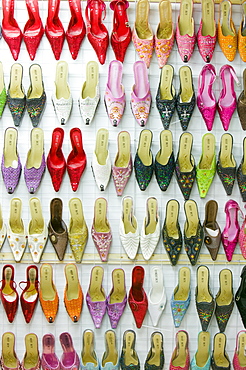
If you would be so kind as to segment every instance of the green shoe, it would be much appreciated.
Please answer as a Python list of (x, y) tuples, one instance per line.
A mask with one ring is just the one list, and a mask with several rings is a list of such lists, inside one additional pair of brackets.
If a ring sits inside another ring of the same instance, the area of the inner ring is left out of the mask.
[(196, 179), (200, 196), (201, 198), (205, 198), (208, 191), (212, 183), (216, 171), (216, 167), (215, 144), (215, 138), (213, 134), (209, 133), (203, 135), (202, 142), (202, 154), (199, 161), (198, 165), (196, 169)]
[(6, 104), (7, 99), (7, 95), (5, 86), (4, 82), (3, 67), (1, 61), (0, 64), (0, 92), (1, 90), (0, 97), (0, 117), (1, 117)]

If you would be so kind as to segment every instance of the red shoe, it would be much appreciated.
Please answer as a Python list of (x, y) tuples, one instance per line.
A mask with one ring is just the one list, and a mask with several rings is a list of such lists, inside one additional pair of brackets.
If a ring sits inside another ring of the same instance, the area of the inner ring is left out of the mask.
[(2, 34), (5, 40), (9, 47), (14, 60), (17, 60), (19, 55), (22, 38), (23, 36), (21, 31), (14, 17), (14, 0), (2, 0), (3, 19), (2, 20)]
[(47, 37), (49, 41), (56, 60), (59, 60), (63, 45), (65, 38), (65, 32), (62, 24), (58, 16), (60, 4), (60, 0), (48, 0), (48, 15), (45, 28), (46, 37)]
[[(109, 44), (109, 37), (108, 32), (105, 26), (102, 22), (102, 15), (104, 11), (104, 20), (106, 13), (106, 6), (103, 0), (87, 0), (87, 4), (85, 13), (86, 19), (86, 30), (88, 39), (95, 51), (97, 55), (98, 59), (101, 64), (105, 63), (107, 49)], [(89, 9), (90, 11), (90, 19), (89, 16)]]
[(29, 17), (29, 19), (25, 25), (23, 35), (24, 41), (31, 60), (34, 60), (36, 53), (38, 47), (43, 36), (44, 32), (44, 28), (40, 17), (38, 4), (38, 0), (26, 0), (26, 6), (28, 11)]
[(144, 273), (144, 268), (140, 266), (135, 266), (132, 271), (132, 286), (129, 292), (128, 300), (130, 308), (132, 311), (136, 324), (137, 328), (141, 328), (144, 319), (148, 308), (148, 301), (147, 296), (143, 288)]
[(85, 24), (82, 16), (81, 5), (80, 0), (69, 0), (69, 4), (71, 13), (71, 18), (66, 33), (66, 37), (71, 55), (74, 60), (76, 59), (82, 42), (84, 38), (86, 33)]
[(56, 192), (59, 191), (62, 181), (64, 175), (66, 170), (66, 162), (62, 151), (62, 147), (64, 135), (64, 131), (63, 129), (58, 127), (54, 129), (52, 136), (52, 141), (50, 150), (47, 159), (47, 167), (50, 173), (54, 189)]
[(31, 265), (27, 267), (26, 271), (26, 275), (27, 281), (25, 282), (23, 281), (19, 283), (20, 289), (22, 283), (26, 283), (26, 286), (22, 292), (20, 297), (20, 301), (23, 314), (25, 318), (26, 323), (30, 322), (34, 312), (39, 297), (38, 292), (39, 285), (38, 278), (38, 269), (35, 265)]
[(110, 3), (110, 7), (114, 12), (113, 26), (113, 30), (111, 36), (111, 44), (115, 54), (116, 59), (123, 63), (126, 51), (128, 46), (131, 41), (132, 35), (131, 29), (129, 25), (128, 18), (126, 10), (129, 6), (129, 2), (125, 0), (112, 0)]
[(6, 265), (3, 267), (2, 274), (2, 285), (0, 289), (0, 294), (1, 300), (7, 316), (9, 322), (12, 323), (15, 317), (16, 311), (17, 313), (18, 303), (18, 298), (19, 298), (18, 294), (16, 290), (16, 284), (14, 280), (14, 267), (11, 265)]
[(73, 191), (76, 191), (78, 187), (80, 180), (86, 166), (86, 155), (83, 148), (82, 139), (82, 134), (80, 129), (78, 128), (74, 128), (70, 130), (70, 138), (72, 146), (72, 150), (69, 155), (67, 161), (67, 170), (69, 175), (70, 181)]

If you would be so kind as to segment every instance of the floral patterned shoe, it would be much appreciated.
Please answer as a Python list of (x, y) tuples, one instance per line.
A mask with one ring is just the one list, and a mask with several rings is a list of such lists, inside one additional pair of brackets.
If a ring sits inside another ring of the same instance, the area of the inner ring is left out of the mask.
[(171, 181), (173, 174), (175, 166), (175, 161), (173, 151), (173, 142), (172, 135), (171, 131), (167, 130), (163, 130), (160, 134), (160, 149), (157, 153), (155, 159), (155, 175), (159, 186), (162, 191), (166, 191)]
[(140, 190), (145, 191), (148, 186), (151, 180), (154, 170), (154, 165), (153, 156), (151, 151), (152, 135), (152, 131), (145, 129), (140, 132), (138, 148), (135, 157), (134, 162), (134, 166), (135, 174)]
[(66, 282), (66, 286), (64, 292), (64, 302), (67, 312), (69, 316), (73, 322), (78, 322), (81, 315), (82, 308), (83, 302), (83, 294), (81, 286), (79, 280), (78, 275), (78, 271), (76, 265), (72, 263), (70, 263), (66, 265), (64, 270), (65, 274)]
[(236, 163), (234, 157), (232, 153), (233, 143), (233, 138), (231, 134), (227, 133), (226, 133), (221, 136), (220, 150), (216, 166), (217, 172), (227, 195), (231, 195), (236, 176)]
[(0, 64), (0, 116), (1, 118), (7, 101), (7, 96), (4, 80), (3, 66), (1, 61)]
[(239, 166), (237, 170), (237, 180), (240, 192), (243, 202), (246, 202), (246, 138), (244, 138), (243, 141), (243, 157)]
[(108, 78), (104, 99), (107, 112), (109, 118), (112, 125), (116, 127), (120, 122), (122, 118), (124, 112), (126, 101), (124, 88), (122, 84), (122, 72), (123, 66), (121, 62), (117, 60), (114, 60), (109, 63)]
[(196, 168), (196, 179), (199, 192), (201, 198), (205, 198), (212, 183), (214, 176), (216, 172), (216, 167), (215, 144), (215, 138), (213, 134), (209, 133), (203, 135), (202, 142), (202, 154), (200, 158), (199, 162)]
[(8, 88), (7, 97), (7, 103), (13, 119), (15, 127), (16, 126), (20, 126), (22, 118), (23, 118), (26, 105), (26, 99), (25, 92), (22, 86), (23, 68), (21, 64), (15, 63), (14, 63), (11, 68), (10, 77), (10, 83)]
[(203, 225), (204, 231), (204, 243), (206, 246), (211, 256), (212, 260), (216, 261), (221, 241), (221, 231), (219, 226), (216, 220), (217, 216), (218, 208), (218, 204), (215, 200), (211, 200), (206, 203), (205, 208), (205, 217)]
[(222, 51), (226, 58), (231, 62), (233, 61), (236, 55), (237, 45), (237, 36), (234, 24), (232, 18), (232, 5), (230, 0), (222, 0), (220, 3), (220, 15), (218, 23), (218, 41)]
[(193, 8), (193, 0), (182, 0), (180, 6), (180, 13), (178, 19), (176, 30), (176, 41), (178, 46), (178, 50), (180, 55), (183, 62), (187, 62), (189, 61), (194, 50), (195, 43), (196, 39), (194, 28), (194, 20), (192, 16)]
[(196, 104), (195, 92), (194, 91), (192, 72), (189, 66), (182, 66), (179, 70), (180, 87), (179, 92), (176, 99), (176, 107), (181, 126), (184, 132), (187, 129), (190, 121)]
[(208, 63), (211, 61), (215, 47), (216, 41), (216, 24), (214, 16), (214, 0), (202, 0), (202, 17), (199, 28), (197, 36), (197, 41), (198, 47), (200, 54), (205, 62)]
[[(145, 63), (142, 61), (135, 62), (133, 67), (135, 83), (132, 89), (131, 95), (131, 99), (130, 103), (132, 112), (138, 124), (142, 127), (146, 125), (149, 115), (151, 104), (151, 95), (147, 69)], [(142, 0), (145, 1), (147, 0)]]
[(169, 370), (188, 370), (190, 366), (190, 359), (188, 345), (188, 344), (189, 339), (187, 331), (181, 330), (176, 333), (176, 346), (172, 354), (171, 360), (170, 361)]
[(117, 351), (116, 340), (116, 333), (112, 330), (107, 330), (104, 335), (105, 341), (105, 346), (106, 350), (103, 354), (101, 363), (100, 368), (102, 370), (117, 370), (120, 368), (118, 350)]
[(190, 261), (193, 266), (196, 264), (203, 242), (204, 233), (203, 232), (203, 228), (200, 221), (198, 214), (198, 210), (196, 202), (193, 200), (187, 200), (184, 205), (184, 208), (186, 217), (186, 221), (184, 227), (184, 238), (185, 250)]
[(175, 288), (171, 298), (171, 309), (174, 323), (175, 327), (179, 327), (181, 323), (190, 304), (191, 297), (190, 286), (190, 269), (187, 267), (183, 267), (179, 269), (178, 280), (178, 284)]
[[(151, 334), (151, 346), (146, 358), (145, 362), (144, 367), (145, 370), (159, 370), (163, 369), (164, 365), (164, 359), (163, 340), (163, 336), (161, 332), (157, 331), (156, 331)], [(155, 363), (153, 363), (153, 358), (155, 358)]]
[(93, 321), (95, 326), (95, 328), (100, 328), (104, 316), (106, 312), (106, 297), (105, 292), (102, 286), (102, 284), (104, 272), (103, 268), (100, 266), (96, 266), (92, 268), (91, 272), (90, 283), (89, 288), (87, 292), (86, 299), (87, 305)]
[(233, 361), (233, 368), (236, 370), (244, 370), (245, 368), (245, 364), (246, 356), (245, 352), (246, 334), (246, 330), (242, 330), (238, 332), (236, 339), (236, 347), (234, 352)]
[(215, 314), (217, 322), (220, 332), (224, 332), (227, 325), (229, 319), (233, 310), (234, 304), (234, 296), (233, 292), (232, 279), (233, 279), (231, 270), (227, 269), (224, 269), (220, 271), (219, 277), (220, 287), (215, 299), (216, 305), (215, 310)]
[(46, 101), (46, 94), (44, 88), (41, 68), (38, 64), (34, 64), (29, 67), (30, 82), (30, 86), (27, 93), (26, 100), (26, 108), (32, 123), (33, 127), (37, 127), (40, 122), (44, 109)]
[(192, 358), (190, 366), (191, 370), (209, 370), (210, 368), (211, 363), (210, 346), (210, 333), (201, 331), (198, 335), (198, 348), (193, 358)]
[(240, 26), (238, 30), (238, 48), (239, 54), (242, 60), (242, 61), (246, 62), (246, 49), (245, 51), (246, 35), (245, 23), (246, 15), (246, 2), (244, 1), (242, 1), (242, 20)]
[(92, 162), (91, 166), (94, 178), (99, 190), (105, 191), (109, 181), (111, 173), (111, 164), (108, 147), (108, 140), (109, 134), (108, 129), (102, 128), (97, 131), (95, 149), (93, 153)]

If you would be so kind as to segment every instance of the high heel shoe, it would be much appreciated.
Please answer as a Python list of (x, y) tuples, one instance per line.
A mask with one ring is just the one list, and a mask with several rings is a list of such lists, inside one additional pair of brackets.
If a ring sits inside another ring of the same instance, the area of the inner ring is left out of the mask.
[(237, 45), (237, 36), (234, 24), (232, 18), (232, 5), (230, 0), (222, 0), (220, 3), (220, 15), (218, 23), (218, 41), (221, 49), (226, 58), (231, 62), (233, 61), (236, 55)]
[(19, 27), (17, 22), (14, 17), (14, 0), (2, 0), (2, 9), (3, 13), (2, 26), (2, 35), (9, 47), (14, 60), (17, 60), (19, 55), (21, 43), (23, 36), (23, 35)]
[(25, 92), (22, 85), (23, 69), (22, 65), (17, 63), (14, 63), (11, 68), (10, 75), (10, 81), (7, 93), (7, 103), (13, 119), (15, 127), (16, 126), (20, 126), (21, 121), (23, 117), (26, 105), (26, 99)]
[(17, 370), (21, 368), (20, 363), (15, 351), (15, 336), (13, 333), (9, 332), (5, 332), (2, 336), (2, 346), (1, 365), (2, 369), (5, 370), (11, 369), (12, 370)]
[[(46, 318), (49, 323), (53, 323), (56, 317), (58, 311), (59, 303), (59, 298), (56, 287), (54, 284), (53, 279), (53, 269), (51, 265), (46, 263), (45, 263), (41, 265), (40, 272), (40, 279), (39, 298), (42, 309), (44, 314)], [(46, 366), (45, 368), (50, 368)]]
[(63, 45), (65, 38), (65, 32), (61, 21), (60, 20), (58, 15), (59, 11), (60, 4), (60, 0), (48, 0), (48, 15), (45, 28), (46, 37), (50, 43), (52, 50), (56, 60), (59, 60)]
[(12, 323), (15, 317), (18, 307), (19, 296), (17, 291), (16, 288), (16, 284), (14, 280), (14, 273), (15, 271), (13, 266), (11, 265), (4, 265), (2, 272), (2, 278), (0, 292), (0, 297), (9, 322)]
[(187, 267), (182, 267), (179, 269), (178, 276), (178, 284), (175, 288), (172, 295), (170, 303), (171, 303), (171, 310), (173, 318), (175, 328), (179, 327), (183, 319), (190, 304), (191, 296), (190, 284), (191, 276), (190, 269)]
[(131, 310), (134, 317), (137, 328), (141, 328), (144, 319), (148, 309), (148, 299), (145, 291), (143, 287), (145, 271), (143, 267), (141, 266), (135, 266), (132, 271), (132, 285), (129, 292), (128, 298), (128, 302)]
[(44, 29), (41, 18), (40, 17), (39, 11), (38, 0), (26, 0), (26, 5), (29, 17), (29, 19), (25, 25), (24, 27), (23, 34), (23, 38), (28, 52), (31, 60), (34, 60), (36, 53), (37, 50), (44, 33)]
[(238, 211), (240, 211), (240, 208), (237, 202), (233, 200), (230, 200), (226, 202), (225, 206), (226, 220), (226, 224), (221, 236), (222, 242), (225, 252), (227, 260), (230, 261), (232, 260), (232, 257), (238, 241), (239, 231), (240, 233), (240, 227), (238, 221)]
[(120, 319), (124, 311), (127, 301), (127, 295), (125, 285), (125, 274), (124, 270), (120, 268), (117, 268), (112, 271), (112, 280), (113, 286), (107, 298), (107, 312), (110, 320), (111, 328), (116, 329), (118, 325)]
[(83, 301), (83, 294), (81, 286), (79, 280), (78, 275), (78, 271), (76, 265), (72, 263), (68, 263), (65, 267), (66, 286), (64, 292), (64, 301), (65, 307), (69, 316), (73, 322), (78, 322), (79, 318), (80, 318), (82, 309)]
[(220, 271), (219, 278), (220, 287), (215, 299), (216, 305), (215, 310), (215, 314), (217, 322), (220, 332), (224, 332), (227, 325), (229, 319), (233, 310), (234, 305), (233, 282), (233, 278), (232, 271), (228, 269), (224, 269)]
[(200, 54), (205, 62), (208, 63), (211, 61), (213, 54), (216, 42), (216, 24), (214, 16), (214, 0), (202, 0), (202, 16), (197, 36), (197, 41), (198, 47)]
[(110, 8), (114, 11), (113, 26), (113, 30), (111, 36), (111, 44), (115, 54), (116, 59), (123, 63), (125, 56), (126, 51), (131, 40), (132, 34), (131, 29), (129, 25), (127, 13), (127, 9), (129, 6), (129, 2), (126, 0), (112, 0), (110, 3)]
[(184, 240), (185, 250), (189, 259), (191, 264), (194, 266), (197, 262), (199, 255), (203, 242), (203, 228), (200, 221), (198, 213), (198, 208), (196, 202), (193, 200), (187, 200), (184, 205), (186, 220), (184, 226)]
[(102, 286), (104, 271), (101, 266), (96, 266), (91, 269), (90, 284), (87, 293), (86, 298), (86, 302), (91, 316), (93, 321), (96, 328), (100, 328), (104, 316), (106, 312), (106, 297), (104, 289)]
[(41, 67), (37, 63), (30, 66), (29, 70), (30, 82), (30, 86), (27, 93), (26, 102), (26, 108), (32, 123), (33, 127), (37, 127), (41, 119), (45, 105), (46, 101), (46, 94), (44, 88), (42, 73)]
[(216, 166), (217, 172), (225, 190), (227, 195), (231, 195), (236, 176), (236, 162), (232, 152), (233, 144), (233, 138), (231, 134), (227, 133), (226, 133), (221, 136), (220, 150)]
[(211, 366), (212, 370), (217, 370), (221, 369), (225, 370), (229, 370), (231, 369), (231, 365), (229, 357), (225, 349), (226, 345), (226, 335), (223, 333), (216, 333), (214, 337), (214, 343), (213, 350), (211, 358)]
[(193, 0), (182, 0), (180, 6), (180, 14), (178, 18), (177, 26), (176, 31), (176, 41), (178, 46), (178, 50), (180, 55), (183, 62), (187, 62), (189, 61), (194, 50), (195, 43), (196, 39), (194, 28), (194, 19), (192, 15), (193, 9)]
[(48, 232), (50, 240), (54, 248), (58, 258), (61, 262), (63, 260), (68, 242), (68, 236), (67, 227), (65, 223), (62, 218), (63, 204), (61, 199), (59, 198), (53, 198), (50, 203), (50, 221), (48, 225)]
[(33, 265), (31, 265), (27, 267), (26, 272), (26, 282), (22, 281), (19, 283), (20, 289), (22, 283), (25, 283), (26, 285), (21, 294), (20, 299), (21, 306), (22, 310), (26, 323), (30, 322), (34, 313), (36, 306), (38, 302), (39, 294), (38, 290), (39, 286), (38, 275), (38, 270), (37, 266)]
[(246, 52), (245, 48), (246, 38), (246, 1), (244, 0), (243, 0), (241, 4), (242, 8), (242, 19), (238, 32), (238, 50), (241, 58), (243, 62), (246, 62)]
[(103, 23), (102, 24), (102, 19), (104, 19), (106, 14), (106, 6), (104, 0), (87, 0), (86, 11), (85, 9), (86, 25), (86, 31), (88, 39), (95, 51), (99, 61), (103, 65), (105, 62), (107, 49), (109, 44), (109, 37), (107, 29)]
[[(241, 125), (243, 130), (246, 130), (246, 67), (243, 72), (243, 89), (238, 98), (237, 103), (237, 110)], [(246, 40), (245, 38), (245, 42), (246, 44)], [(246, 5), (246, 2), (245, 3)]]
[(85, 24), (82, 15), (81, 6), (81, 2), (78, 0), (69, 0), (69, 5), (71, 14), (71, 18), (66, 33), (66, 37), (71, 55), (74, 60), (77, 58), (81, 44), (85, 36), (86, 32)]
[(42, 339), (42, 344), (43, 348), (41, 360), (42, 367), (43, 369), (52, 370), (60, 370), (60, 362), (56, 354), (55, 353), (55, 337), (51, 334), (45, 334)]
[(190, 365), (190, 358), (188, 344), (189, 339), (188, 334), (185, 330), (181, 330), (176, 333), (176, 346), (174, 350), (170, 361), (169, 370), (188, 370)]
[(52, 134), (52, 141), (50, 150), (47, 159), (47, 167), (50, 173), (53, 186), (56, 192), (59, 191), (62, 181), (64, 175), (66, 170), (66, 162), (62, 151), (62, 147), (64, 135), (64, 131), (63, 129), (58, 127), (59, 128), (55, 128)]

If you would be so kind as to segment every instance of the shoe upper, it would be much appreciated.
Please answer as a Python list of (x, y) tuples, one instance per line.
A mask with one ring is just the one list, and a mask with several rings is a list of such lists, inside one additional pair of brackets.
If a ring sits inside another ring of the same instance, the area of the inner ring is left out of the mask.
[(90, 295), (88, 291), (86, 295), (86, 300), (88, 308), (95, 326), (96, 328), (100, 328), (104, 316), (106, 312), (106, 296), (104, 301), (92, 301)]
[(199, 28), (197, 35), (197, 41), (198, 47), (200, 54), (205, 62), (207, 63), (211, 62), (211, 61), (214, 51), (217, 39), (216, 28), (216, 24), (214, 20), (214, 35), (210, 35), (210, 34), (204, 36), (202, 33), (203, 25), (202, 19)]

